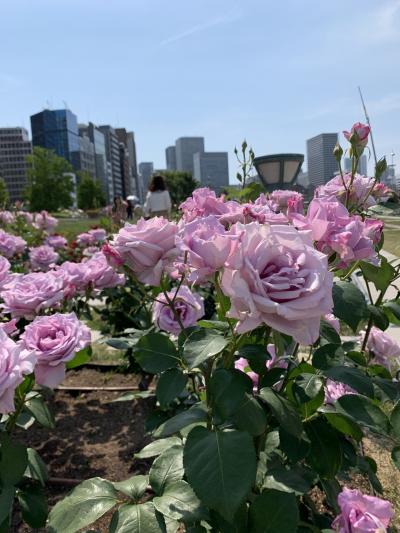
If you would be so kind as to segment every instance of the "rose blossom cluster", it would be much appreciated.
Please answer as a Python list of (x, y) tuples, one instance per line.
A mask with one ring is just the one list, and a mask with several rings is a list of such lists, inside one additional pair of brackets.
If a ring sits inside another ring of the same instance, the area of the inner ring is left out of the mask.
[(161, 330), (166, 331), (175, 335), (179, 334), (182, 328), (187, 328), (196, 324), (196, 322), (204, 316), (204, 308), (203, 299), (198, 294), (194, 293), (187, 286), (183, 285), (177, 290), (173, 290), (165, 294), (158, 295), (157, 299), (153, 306), (153, 320)]
[(40, 213), (36, 213), (34, 219), (33, 226), (37, 229), (44, 231), (48, 233), (53, 233), (58, 224), (58, 219), (50, 215), (47, 211), (41, 211)]
[(102, 228), (94, 228), (86, 232), (79, 234), (76, 239), (77, 244), (82, 247), (87, 247), (94, 246), (100, 244), (105, 241), (107, 236), (106, 231)]
[(2, 210), (1, 212), (0, 210), (0, 223), (4, 225), (12, 224), (14, 222), (15, 218), (14, 214), (11, 212), (6, 210)]
[(21, 254), (24, 252), (27, 244), (25, 240), (18, 236), (13, 235), (6, 232), (0, 229), (0, 254), (8, 258), (11, 258), (16, 255)]

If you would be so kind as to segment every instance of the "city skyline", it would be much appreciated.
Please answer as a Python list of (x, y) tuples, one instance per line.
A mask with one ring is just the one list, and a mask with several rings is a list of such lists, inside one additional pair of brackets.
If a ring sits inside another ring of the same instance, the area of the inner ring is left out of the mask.
[[(338, 0), (335, 5), (309, 0), (306, 5), (291, 0), (273, 5), (255, 0), (244, 1), (210, 0), (189, 5), (173, 0), (167, 6), (159, 0), (130, 2), (118, 0), (112, 3), (90, 0), (59, 0), (56, 6), (48, 0), (39, 0), (34, 3), (23, 0), (17, 3), (6, 3), (2, 8), (3, 30), (0, 38), (2, 66), (0, 81), (2, 126), (28, 127), (30, 114), (45, 107), (64, 108), (63, 99), (84, 123), (109, 124), (135, 131), (139, 161), (154, 161), (155, 168), (164, 167), (164, 150), (170, 140), (182, 136), (205, 136), (210, 150), (228, 150), (231, 177), (235, 175), (236, 165), (233, 150), (245, 137), (257, 154), (306, 151), (305, 141), (321, 132), (348, 129), (354, 121), (365, 120), (356, 87), (361, 84), (371, 118), (378, 157), (400, 151), (400, 139), (397, 124), (400, 115), (399, 68), (400, 59), (393, 44), (400, 42), (400, 1), (388, 0), (377, 3), (372, 0), (348, 2)], [(76, 61), (85, 50), (96, 50), (84, 60)], [(69, 31), (59, 32), (60, 20)], [(284, 28), (276, 23), (285, 20)], [(279, 40), (282, 30), (285, 38)]]

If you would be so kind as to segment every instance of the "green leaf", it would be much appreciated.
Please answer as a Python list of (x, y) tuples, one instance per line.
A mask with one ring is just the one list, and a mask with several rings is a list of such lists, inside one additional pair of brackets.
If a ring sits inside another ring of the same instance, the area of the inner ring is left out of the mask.
[(212, 320), (205, 320), (205, 319), (197, 322), (198, 326), (199, 326), (206, 329), (214, 329), (223, 332), (225, 332), (229, 330), (229, 325), (228, 323), (224, 321)]
[(365, 298), (363, 294), (353, 283), (344, 281), (335, 282), (334, 284), (332, 293), (334, 304), (333, 312), (335, 316), (342, 320), (356, 332), (359, 322), (367, 316), (367, 306)]
[(196, 423), (207, 422), (207, 411), (205, 405), (201, 403), (197, 403), (187, 410), (177, 414), (159, 426), (154, 433), (154, 437), (157, 438), (167, 437), (179, 431), (189, 425)]
[(265, 432), (267, 425), (267, 417), (263, 408), (257, 400), (250, 394), (246, 394), (241, 405), (239, 406), (232, 419), (235, 425), (238, 429), (246, 431), (253, 436), (258, 436)]
[(368, 363), (365, 356), (362, 352), (352, 350), (345, 353), (346, 357), (355, 363), (360, 366), (367, 367)]
[(187, 384), (188, 376), (184, 374), (180, 369), (176, 368), (172, 368), (162, 373), (158, 381), (156, 389), (156, 394), (157, 398), (160, 403), (161, 407), (165, 407), (175, 399), (183, 390)]
[(372, 305), (368, 305), (368, 309), (372, 318), (373, 323), (375, 326), (383, 331), (387, 329), (389, 326), (389, 320), (384, 311), (380, 308), (376, 306)]
[(241, 503), (243, 502), (255, 481), (256, 473), (256, 456), (253, 441), (250, 435), (244, 432), (234, 430), (213, 432), (203, 427), (196, 427), (189, 433), (184, 450), (184, 461), (185, 473), (189, 483), (203, 503), (209, 507), (218, 511), (228, 522), (232, 520)]
[(149, 480), (152, 487), (156, 494), (162, 494), (166, 486), (169, 484), (182, 479), (184, 474), (183, 463), (183, 446), (174, 446), (167, 450), (157, 457), (153, 463), (149, 473)]
[(106, 342), (107, 345), (115, 349), (122, 350), (127, 350), (137, 345), (137, 339), (133, 339), (129, 338), (119, 337), (120, 338), (115, 338), (107, 339)]
[(330, 425), (339, 431), (346, 435), (350, 436), (356, 440), (359, 441), (363, 438), (363, 433), (360, 427), (357, 423), (347, 416), (343, 414), (339, 413), (325, 413), (325, 416)]
[(180, 361), (177, 351), (174, 344), (167, 336), (160, 333), (150, 333), (141, 337), (134, 348), (134, 357), (143, 370), (150, 373), (156, 374), (177, 366)]
[(307, 457), (307, 462), (321, 477), (332, 478), (336, 475), (341, 465), (342, 459), (342, 452), (339, 438), (335, 430), (321, 418), (318, 418), (306, 423), (305, 428), (306, 433), (310, 441), (310, 451)]
[(373, 430), (387, 434), (389, 429), (389, 420), (382, 410), (374, 403), (370, 399), (360, 395), (351, 394), (353, 395), (345, 395), (339, 398), (336, 403), (336, 408), (338, 411), (346, 414), (356, 422)]
[(289, 469), (279, 468), (275, 468), (269, 469), (263, 484), (263, 488), (270, 489), (274, 489), (285, 492), (294, 493), (297, 495), (302, 495), (310, 490), (317, 477), (310, 469), (297, 465)]
[(357, 368), (344, 366), (335, 366), (325, 371), (324, 374), (329, 378), (335, 381), (348, 385), (358, 392), (372, 398), (374, 397), (374, 391), (372, 381), (364, 372)]
[(27, 448), (28, 460), (28, 464), (25, 472), (25, 476), (26, 476), (39, 481), (43, 487), (48, 479), (48, 473), (46, 464), (43, 461), (38, 453), (32, 448)]
[(182, 441), (179, 437), (175, 436), (163, 439), (160, 439), (150, 443), (146, 446), (140, 451), (135, 454), (135, 458), (143, 459), (148, 458), (154, 457), (159, 455), (168, 449), (175, 445), (181, 445)]
[(325, 370), (340, 363), (343, 359), (344, 353), (341, 347), (335, 344), (326, 344), (319, 347), (314, 351), (312, 359), (312, 364), (316, 369)]
[(323, 404), (325, 395), (323, 386), (324, 384), (322, 378), (315, 374), (300, 374), (295, 380), (292, 387), (292, 391), (294, 398), (299, 405), (301, 411), (304, 417), (307, 418)]
[(2, 486), (4, 487), (16, 485), (22, 478), (28, 464), (28, 456), (26, 446), (12, 440), (5, 432), (0, 435), (0, 441), (1, 445), (0, 450), (0, 478), (2, 482)]
[(400, 470), (400, 446), (397, 446), (392, 449), (391, 456), (393, 462), (398, 470)]
[(208, 359), (218, 354), (224, 350), (229, 341), (218, 333), (212, 330), (200, 329), (202, 330), (195, 331), (184, 344), (184, 350), (183, 355), (188, 364), (190, 370), (191, 369), (196, 368)]
[(396, 437), (396, 438), (400, 439), (400, 399), (395, 405), (390, 415), (390, 422), (392, 429), (393, 433)]
[[(389, 312), (389, 318), (391, 322), (400, 323), (400, 304), (395, 301), (388, 301), (390, 302), (385, 302), (382, 307), (386, 311), (388, 310)], [(391, 315), (393, 315), (393, 317), (390, 316)]]
[(309, 451), (309, 442), (304, 438), (298, 438), (294, 436), (286, 431), (281, 427), (279, 427), (279, 431), (280, 447), (291, 463), (295, 464), (306, 457)]
[(93, 478), (84, 482), (79, 485), (65, 498), (56, 504), (51, 511), (49, 517), (48, 528), (51, 533), (74, 533), (80, 529), (90, 525), (117, 504), (118, 500), (118, 495), (111, 482), (100, 478)]
[(245, 373), (238, 370), (228, 370), (220, 368), (213, 372), (209, 385), (209, 392), (211, 397), (211, 401), (216, 413), (224, 420), (230, 418), (237, 410), (244, 400), (246, 392), (252, 392), (252, 381)]
[(187, 482), (181, 480), (170, 484), (166, 487), (162, 496), (156, 497), (153, 500), (155, 508), (164, 515), (175, 520), (181, 520), (185, 522), (194, 522), (208, 517), (205, 510), (193, 490)]
[(321, 321), (320, 328), (320, 336), (328, 342), (328, 343), (333, 344), (339, 345), (341, 344), (341, 340), (340, 336), (337, 332), (333, 327), (333, 326), (326, 321), (322, 319)]
[(27, 486), (22, 489), (18, 490), (17, 495), (21, 509), (23, 518), (26, 523), (33, 528), (39, 528), (45, 526), (48, 511), (46, 498), (42, 488), (36, 485), (30, 485), (32, 486)]
[(144, 494), (149, 483), (149, 477), (146, 475), (137, 475), (120, 482), (114, 482), (113, 484), (115, 489), (119, 491), (132, 498), (133, 500), (138, 501)]
[(257, 344), (246, 344), (239, 349), (238, 352), (239, 357), (242, 357), (248, 360), (250, 368), (259, 375), (263, 375), (267, 370), (266, 364), (270, 358), (266, 349), (265, 345)]
[(260, 397), (267, 403), (278, 422), (287, 432), (295, 436), (299, 436), (302, 432), (302, 424), (298, 413), (292, 403), (281, 395), (269, 388), (263, 388), (260, 392)]
[(88, 346), (75, 354), (74, 358), (66, 363), (66, 368), (68, 369), (72, 369), (80, 366), (84, 364), (91, 359), (92, 354), (92, 350), (91, 346)]
[(110, 526), (109, 533), (165, 533), (161, 518), (157, 517), (153, 502), (147, 502), (139, 505), (124, 504), (115, 512), (112, 518)]
[(30, 399), (26, 402), (25, 407), (41, 426), (48, 428), (53, 429), (55, 428), (55, 422), (53, 414), (51, 413), (42, 397), (38, 395)]
[(381, 256), (381, 261), (379, 266), (372, 265), (371, 263), (363, 262), (360, 263), (360, 267), (364, 275), (367, 279), (373, 283), (378, 291), (386, 291), (396, 273), (395, 269), (393, 267), (387, 260), (384, 256)]
[(256, 496), (249, 510), (249, 533), (296, 533), (299, 519), (299, 513), (296, 498), (294, 494), (270, 489), (265, 491), (260, 495)]
[(113, 403), (120, 402), (131, 401), (139, 399), (144, 399), (152, 397), (156, 396), (155, 395), (155, 393), (149, 390), (144, 390), (146, 391), (137, 391), (127, 392), (123, 394), (117, 398), (106, 403)]
[(1, 489), (0, 496), (0, 532), (2, 531), (1, 526), (3, 523), (11, 514), (12, 509), (14, 500), (15, 490), (14, 486), (6, 486)]

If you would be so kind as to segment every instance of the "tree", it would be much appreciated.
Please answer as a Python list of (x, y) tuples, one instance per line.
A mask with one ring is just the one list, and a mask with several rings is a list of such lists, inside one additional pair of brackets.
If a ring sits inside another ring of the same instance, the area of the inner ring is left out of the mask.
[(189, 196), (192, 194), (193, 190), (199, 186), (198, 182), (193, 178), (191, 172), (179, 171), (164, 171), (163, 175), (166, 181), (167, 187), (171, 196), (172, 203), (178, 206)]
[(103, 192), (101, 188), (99, 183), (92, 178), (90, 174), (86, 172), (82, 172), (79, 177), (80, 181), (77, 192), (77, 198), (78, 208), (86, 210), (91, 209), (95, 209), (106, 205), (106, 200)]
[(55, 154), (54, 151), (45, 149), (41, 147), (34, 147), (32, 155), (26, 156), (29, 164), (28, 177), (28, 186), (26, 192), (26, 197), (30, 204), (31, 211), (39, 211), (43, 210), (56, 211), (61, 208), (69, 208), (72, 204), (72, 199), (71, 194), (74, 189), (73, 180), (66, 174), (73, 171), (71, 164), (65, 159)]
[(0, 207), (5, 207), (9, 200), (9, 195), (7, 187), (5, 182), (3, 178), (0, 177)]

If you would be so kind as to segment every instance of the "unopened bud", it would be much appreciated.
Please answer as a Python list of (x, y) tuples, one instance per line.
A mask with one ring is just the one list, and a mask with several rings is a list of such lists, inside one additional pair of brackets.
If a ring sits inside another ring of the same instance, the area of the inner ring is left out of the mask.
[(343, 154), (343, 150), (338, 142), (337, 144), (336, 142), (335, 148), (334, 146), (333, 154), (337, 162), (338, 160), (338, 163), (341, 159)]
[(379, 160), (376, 164), (375, 171), (375, 177), (379, 179), (385, 172), (387, 169), (387, 164), (386, 159), (384, 156), (383, 158)]

